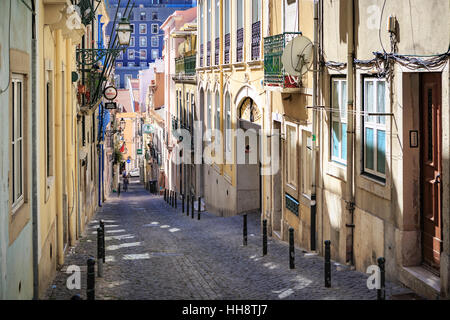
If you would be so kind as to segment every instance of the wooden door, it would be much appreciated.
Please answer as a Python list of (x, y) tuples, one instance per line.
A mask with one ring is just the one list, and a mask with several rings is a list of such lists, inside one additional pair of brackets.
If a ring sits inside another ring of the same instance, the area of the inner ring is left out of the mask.
[(423, 260), (424, 264), (431, 267), (438, 272), (440, 265), (440, 254), (442, 251), (442, 182), (441, 176), (442, 168), (442, 139), (441, 106), (441, 75), (438, 73), (425, 73), (421, 75), (421, 180), (421, 202), (422, 240)]

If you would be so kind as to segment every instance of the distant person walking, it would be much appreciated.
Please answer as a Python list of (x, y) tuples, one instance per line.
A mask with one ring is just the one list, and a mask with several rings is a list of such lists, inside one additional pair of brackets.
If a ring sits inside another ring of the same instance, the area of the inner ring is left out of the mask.
[(124, 192), (127, 192), (128, 189), (129, 179), (128, 175), (125, 175), (123, 179), (124, 188)]

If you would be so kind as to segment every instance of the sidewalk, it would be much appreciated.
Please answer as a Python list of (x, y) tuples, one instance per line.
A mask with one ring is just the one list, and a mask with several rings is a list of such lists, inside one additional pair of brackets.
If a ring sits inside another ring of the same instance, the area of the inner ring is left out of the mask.
[[(46, 299), (68, 299), (77, 293), (86, 298), (86, 261), (90, 255), (96, 256), (96, 230), (99, 218), (105, 220), (106, 240), (106, 261), (103, 278), (96, 278), (96, 299), (196, 299), (303, 299), (308, 300), (327, 299), (376, 299), (376, 290), (368, 290), (366, 284), (368, 275), (350, 270), (345, 266), (332, 263), (332, 288), (324, 288), (323, 258), (296, 249), (296, 269), (289, 270), (288, 247), (286, 243), (268, 238), (268, 256), (262, 256), (259, 214), (253, 214), (248, 216), (248, 246), (242, 247), (242, 217), (220, 218), (206, 212), (201, 213), (201, 220), (192, 219), (181, 212), (181, 200), (176, 210), (164, 202), (163, 197), (151, 195), (139, 184), (131, 183), (127, 193), (122, 192), (119, 198), (114, 198), (104, 204), (76, 247), (71, 249), (63, 269), (58, 272), (52, 287), (48, 290)], [(81, 290), (69, 290), (65, 287), (68, 274), (64, 273), (68, 265), (81, 265)], [(386, 283), (386, 296), (412, 292), (407, 289), (391, 283)]]

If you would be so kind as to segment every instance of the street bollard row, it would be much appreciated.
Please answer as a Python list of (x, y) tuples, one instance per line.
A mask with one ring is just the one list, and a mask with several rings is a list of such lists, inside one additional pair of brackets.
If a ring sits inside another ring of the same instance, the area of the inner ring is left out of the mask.
[(381, 257), (377, 259), (379, 270), (380, 268), (380, 289), (377, 289), (377, 300), (384, 300), (386, 299), (385, 286), (385, 258), (383, 257)]
[(95, 300), (95, 259), (91, 257), (87, 261), (87, 290), (86, 292), (87, 296), (87, 300)]
[(325, 254), (324, 267), (325, 287), (329, 288), (330, 286), (331, 288), (331, 260), (330, 262), (331, 254), (331, 242), (330, 240), (326, 240), (325, 243)]

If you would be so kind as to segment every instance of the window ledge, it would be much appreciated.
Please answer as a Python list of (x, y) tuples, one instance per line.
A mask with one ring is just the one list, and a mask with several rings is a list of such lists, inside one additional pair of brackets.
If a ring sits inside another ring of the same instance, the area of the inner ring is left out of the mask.
[(346, 182), (347, 179), (346, 174), (346, 166), (333, 161), (328, 161), (328, 162), (326, 170), (326, 174), (337, 179), (342, 180), (340, 181)]
[(244, 71), (246, 68), (246, 64), (243, 62), (238, 62), (233, 64), (233, 67), (235, 71)]
[(369, 176), (364, 173), (362, 173), (356, 177), (356, 187), (373, 194), (377, 196), (386, 200), (391, 200), (391, 189), (389, 184), (387, 180), (383, 182), (379, 180)]

